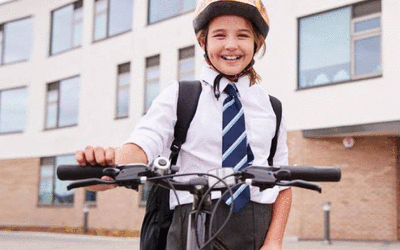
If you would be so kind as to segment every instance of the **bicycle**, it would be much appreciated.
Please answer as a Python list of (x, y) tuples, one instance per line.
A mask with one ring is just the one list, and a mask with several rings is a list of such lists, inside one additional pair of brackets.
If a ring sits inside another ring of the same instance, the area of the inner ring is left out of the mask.
[[(290, 186), (303, 188), (320, 192), (322, 191), (320, 186), (310, 182), (338, 182), (341, 178), (341, 172), (339, 168), (333, 167), (289, 166), (276, 167), (256, 166), (250, 166), (243, 170), (236, 172), (232, 169), (228, 168), (220, 168), (208, 173), (175, 174), (179, 171), (176, 166), (171, 166), (169, 160), (163, 157), (159, 157), (151, 165), (141, 164), (132, 164), (116, 165), (108, 167), (96, 166), (91, 166), (83, 167), (79, 165), (60, 165), (57, 170), (57, 175), (60, 180), (70, 180), (74, 181), (67, 186), (68, 190), (76, 188), (100, 184), (115, 184), (133, 189), (138, 190), (139, 186), (147, 182), (162, 186), (169, 189), (172, 189), (176, 196), (176, 190), (189, 191), (194, 197), (193, 202), (192, 211), (189, 215), (186, 250), (207, 250), (211, 249), (211, 244), (221, 231), (232, 214), (233, 208), (233, 201), (230, 205), (230, 211), (221, 227), (212, 233), (212, 224), (216, 210), (223, 200), (220, 198), (212, 210), (211, 197), (211, 191), (222, 191), (221, 197), (228, 194), (232, 197), (233, 195), (232, 189), (243, 184), (259, 187), (260, 191), (277, 186)], [(174, 180), (173, 177), (183, 176), (193, 175), (198, 176), (186, 182), (179, 182)], [(99, 179), (105, 175), (112, 177), (115, 180), (109, 181)], [(200, 224), (200, 217), (204, 223)]]

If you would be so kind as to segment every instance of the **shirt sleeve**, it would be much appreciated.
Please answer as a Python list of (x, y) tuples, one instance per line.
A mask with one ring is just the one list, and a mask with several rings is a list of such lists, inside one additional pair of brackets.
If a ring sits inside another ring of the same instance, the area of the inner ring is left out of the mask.
[[(287, 166), (288, 164), (288, 156), (287, 137), (286, 126), (284, 118), (282, 116), (282, 120), (280, 125), (278, 137), (277, 148), (273, 161), (274, 166)], [(276, 186), (279, 190), (280, 191), (287, 189), (289, 187)]]
[(171, 144), (174, 132), (174, 128), (177, 118), (177, 99), (179, 87), (179, 83), (175, 81), (170, 83), (153, 102), (147, 113), (143, 116), (128, 139), (124, 144), (133, 143), (141, 147), (146, 154), (149, 162), (150, 163), (159, 155)]
[(286, 126), (284, 117), (282, 117), (282, 118), (279, 130), (278, 135), (277, 147), (275, 155), (273, 159), (273, 165), (278, 166), (287, 166), (288, 164), (288, 156), (287, 137)]

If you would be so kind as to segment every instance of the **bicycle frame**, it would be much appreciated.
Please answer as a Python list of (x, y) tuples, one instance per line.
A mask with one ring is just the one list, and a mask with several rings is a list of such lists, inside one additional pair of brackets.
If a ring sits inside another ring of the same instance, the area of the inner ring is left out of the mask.
[[(200, 204), (200, 202), (203, 198), (203, 195), (195, 194), (193, 203), (192, 210), (189, 215), (188, 222), (188, 227), (186, 247), (187, 250), (198, 250), (202, 249), (207, 250), (211, 250), (211, 244), (203, 248), (199, 248), (199, 244), (201, 246), (209, 240), (208, 234), (209, 230), (211, 217), (210, 213), (205, 212), (206, 211), (211, 212), (211, 198), (209, 193), (207, 198), (203, 205)], [(197, 225), (196, 222), (196, 215), (198, 215), (197, 220)], [(202, 210), (203, 212), (197, 212)]]
[[(116, 184), (138, 190), (138, 186), (148, 181), (152, 182), (157, 185), (160, 185), (169, 189), (189, 191), (194, 196), (192, 211), (189, 213), (187, 235), (186, 250), (210, 250), (212, 247), (211, 243), (222, 229), (231, 216), (233, 205), (231, 202), (231, 210), (225, 221), (216, 232), (211, 232), (213, 218), (216, 209), (221, 201), (221, 198), (212, 210), (211, 191), (222, 191), (227, 190), (222, 195), (229, 192), (230, 196), (233, 197), (232, 188), (235, 186), (246, 184), (259, 187), (261, 191), (276, 185), (283, 186), (292, 186), (304, 188), (321, 192), (321, 187), (307, 181), (330, 182), (336, 182), (341, 180), (341, 172), (339, 168), (327, 167), (308, 167), (310, 166), (282, 167), (248, 166), (245, 170), (226, 175), (201, 173), (180, 174), (176, 175), (170, 173), (175, 171), (170, 167), (168, 159), (164, 159), (158, 160), (158, 164), (154, 164), (150, 166), (142, 164), (116, 165), (108, 168), (92, 167), (87, 167), (83, 168), (78, 165), (69, 165), (59, 166), (57, 170), (57, 175), (60, 180), (79, 180), (67, 185), (68, 189), (100, 184)], [(187, 176), (189, 175), (196, 175), (199, 177), (191, 179), (189, 182), (176, 182), (172, 178), (178, 176)], [(104, 175), (110, 176), (115, 179), (112, 181), (104, 181), (99, 178)], [(205, 176), (211, 177), (212, 181), (206, 179)], [(230, 178), (234, 178), (233, 185)]]

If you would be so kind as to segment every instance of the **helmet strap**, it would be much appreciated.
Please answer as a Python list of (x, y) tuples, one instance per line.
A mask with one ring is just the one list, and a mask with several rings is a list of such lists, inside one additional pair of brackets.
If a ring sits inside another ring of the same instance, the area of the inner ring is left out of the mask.
[(220, 81), (222, 78), (223, 77), (227, 78), (229, 81), (233, 82), (237, 82), (240, 77), (247, 74), (250, 69), (251, 68), (252, 68), (255, 62), (254, 57), (254, 53), (252, 59), (250, 62), (243, 71), (238, 74), (234, 75), (227, 75), (223, 73), (214, 66), (211, 61), (208, 55), (207, 48), (206, 44), (205, 46), (205, 50), (204, 57), (207, 63), (212, 67), (218, 72), (221, 73), (215, 78), (213, 86), (214, 91), (214, 95), (217, 99), (218, 100), (220, 96), (220, 88), (219, 90)]

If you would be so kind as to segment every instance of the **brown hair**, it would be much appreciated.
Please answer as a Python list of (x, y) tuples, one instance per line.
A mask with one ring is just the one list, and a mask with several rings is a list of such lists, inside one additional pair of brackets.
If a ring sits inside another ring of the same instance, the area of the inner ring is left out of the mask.
[[(266, 46), (264, 37), (263, 36), (253, 24), (251, 23), (252, 30), (254, 38), (255, 53), (253, 54), (260, 53), (260, 57), (264, 56), (266, 50)], [(206, 26), (206, 27), (198, 31), (196, 35), (197, 40), (202, 47), (202, 45), (206, 46), (207, 42), (208, 31), (209, 25)], [(249, 75), (250, 81), (250, 86), (251, 86), (257, 83), (261, 80), (261, 78), (257, 72), (255, 70), (253, 66), (246, 71), (245, 75)]]

